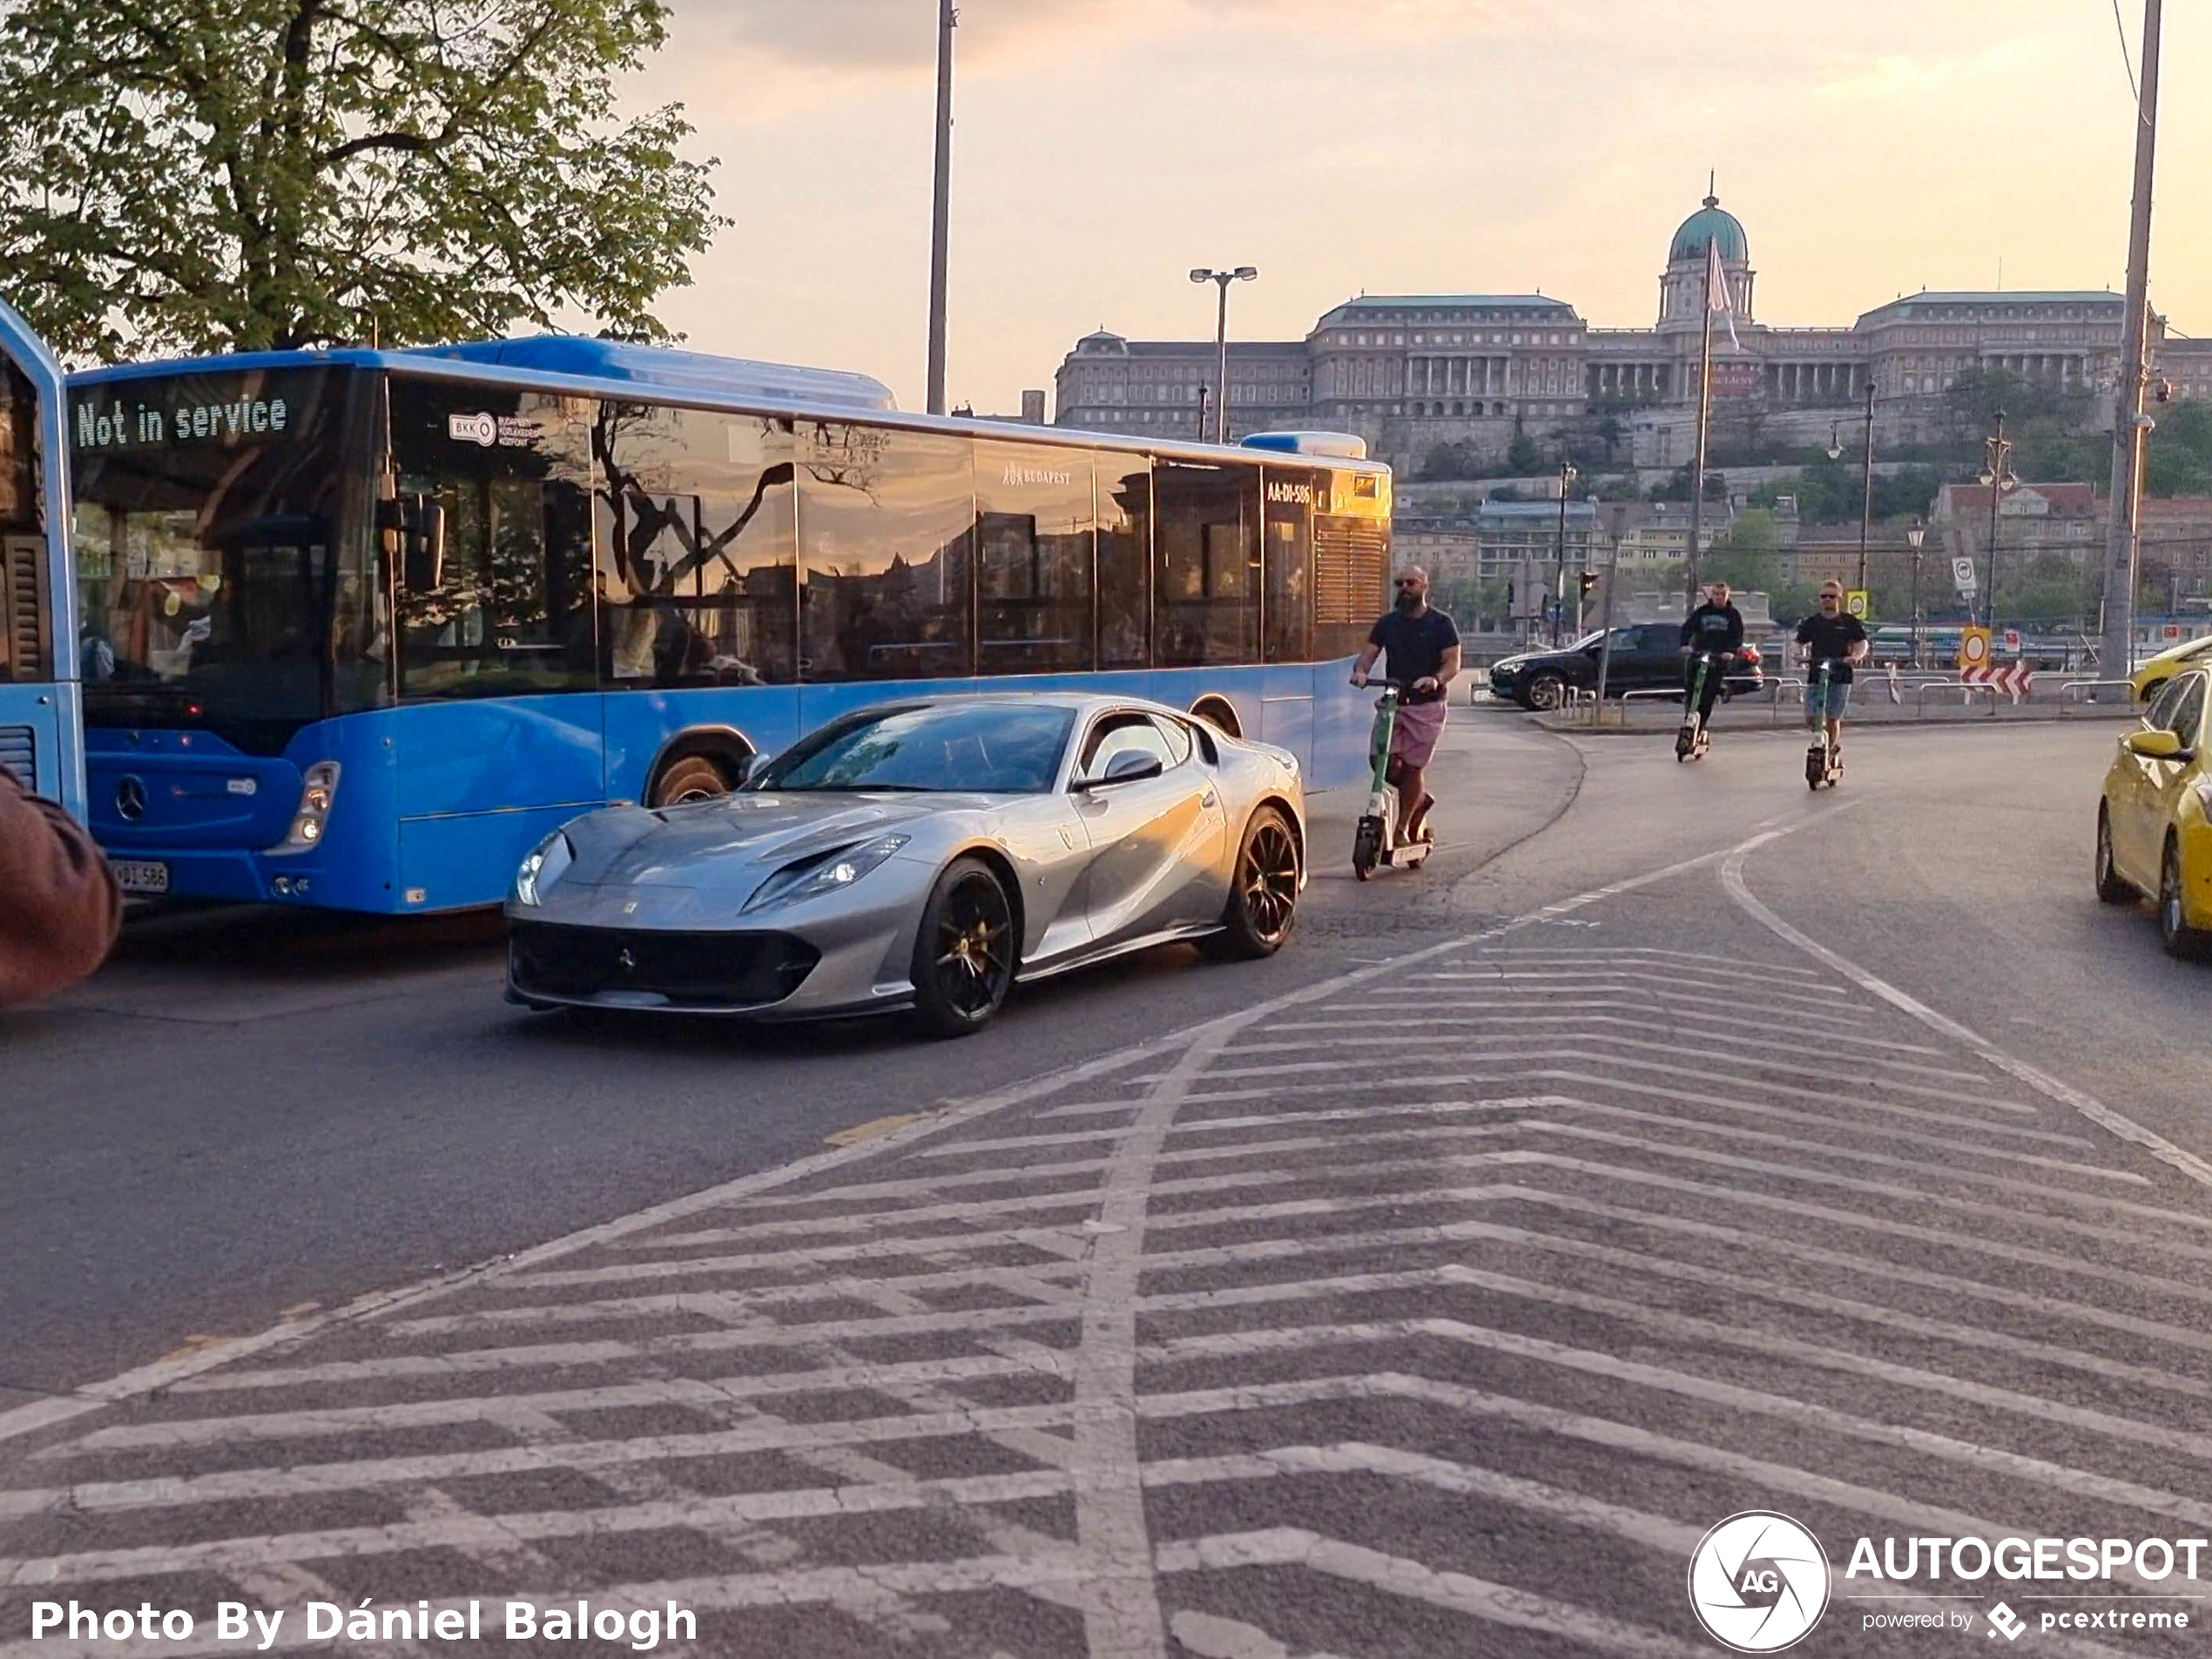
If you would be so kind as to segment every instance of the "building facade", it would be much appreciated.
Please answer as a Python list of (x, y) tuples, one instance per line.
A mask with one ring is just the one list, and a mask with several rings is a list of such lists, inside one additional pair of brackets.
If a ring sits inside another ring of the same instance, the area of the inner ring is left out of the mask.
[[(1570, 439), (1642, 466), (1677, 466), (1692, 457), (1710, 246), (1718, 251), (1729, 309), (1714, 316), (1712, 421), (1720, 442), (1821, 444), (1847, 433), (1871, 383), (1877, 395), (1878, 440), (1886, 444), (1935, 436), (1948, 415), (1945, 395), (1966, 368), (2006, 368), (2052, 390), (2100, 394), (2091, 410), (2108, 423), (2122, 341), (2125, 299), (2111, 292), (1920, 292), (1871, 309), (1848, 327), (1778, 327), (1757, 319), (1755, 275), (1744, 226), (1710, 195), (1670, 239), (1651, 327), (1592, 327), (1568, 301), (1539, 294), (1362, 295), (1325, 314), (1302, 341), (1231, 343), (1228, 369), (1231, 435), (1278, 428), (1318, 427), (1356, 433), (1401, 471), (1418, 468), (1443, 445), (1466, 445), (1485, 459), (1501, 459), (1517, 435), (1553, 452)], [(1103, 328), (1076, 342), (1056, 374), (1055, 423), (1110, 432), (1197, 434), (1219, 370), (1212, 342), (1132, 341)], [(2179, 397), (2212, 396), (2212, 341), (2165, 340), (2162, 319), (2152, 320), (2155, 368)]]

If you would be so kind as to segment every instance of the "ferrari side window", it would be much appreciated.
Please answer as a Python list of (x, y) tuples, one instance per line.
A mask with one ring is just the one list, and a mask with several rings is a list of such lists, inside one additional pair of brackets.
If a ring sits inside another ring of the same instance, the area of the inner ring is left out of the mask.
[(2176, 676), (2166, 683), (2143, 717), (2143, 725), (2146, 729), (2167, 729), (2187, 688), (2185, 677)]
[(1163, 770), (1178, 764), (1161, 731), (1147, 715), (1132, 713), (1104, 717), (1095, 725), (1087, 739), (1076, 774), (1078, 781), (1095, 781), (1105, 777), (1115, 759), (1123, 754), (1135, 753), (1158, 759)]
[(1179, 765), (1190, 758), (1193, 745), (1190, 730), (1178, 720), (1155, 716), (1156, 722), (1163, 732), (1170, 759), (1168, 765)]

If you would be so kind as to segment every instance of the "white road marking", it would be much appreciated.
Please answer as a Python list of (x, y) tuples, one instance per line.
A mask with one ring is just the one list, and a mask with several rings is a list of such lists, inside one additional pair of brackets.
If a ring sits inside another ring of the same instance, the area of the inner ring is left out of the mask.
[(1738, 907), (1769, 930), (1867, 992), (1902, 1011), (2057, 1103), (2074, 1110), (2121, 1139), (2140, 1148), (2202, 1187), (2212, 1190), (2212, 1164), (2100, 1102), (2027, 1063), (1838, 954), (1791, 925), (1752, 894), (1743, 877), (1744, 860), (1751, 848), (1748, 846), (1733, 850), (1721, 864), (1721, 882)]

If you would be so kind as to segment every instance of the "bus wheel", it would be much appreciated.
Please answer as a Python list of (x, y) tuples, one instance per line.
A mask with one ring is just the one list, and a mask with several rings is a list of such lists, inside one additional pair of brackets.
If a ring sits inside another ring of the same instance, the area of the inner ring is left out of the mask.
[(1213, 694), (1200, 698), (1190, 711), (1194, 717), (1208, 723), (1231, 738), (1241, 738), (1240, 725), (1233, 706), (1224, 698)]
[(664, 771), (652, 786), (650, 806), (656, 809), (720, 797), (731, 793), (731, 781), (716, 761), (704, 755), (688, 755), (674, 760)]

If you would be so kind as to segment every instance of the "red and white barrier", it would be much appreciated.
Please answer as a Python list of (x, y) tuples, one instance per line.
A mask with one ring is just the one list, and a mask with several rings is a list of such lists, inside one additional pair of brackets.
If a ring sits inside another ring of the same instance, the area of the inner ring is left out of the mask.
[(2014, 664), (2002, 666), (1966, 667), (1959, 671), (1960, 678), (1964, 683), (1988, 685), (2007, 694), (2015, 705), (2032, 693), (2034, 675), (2033, 670), (2023, 664)]

